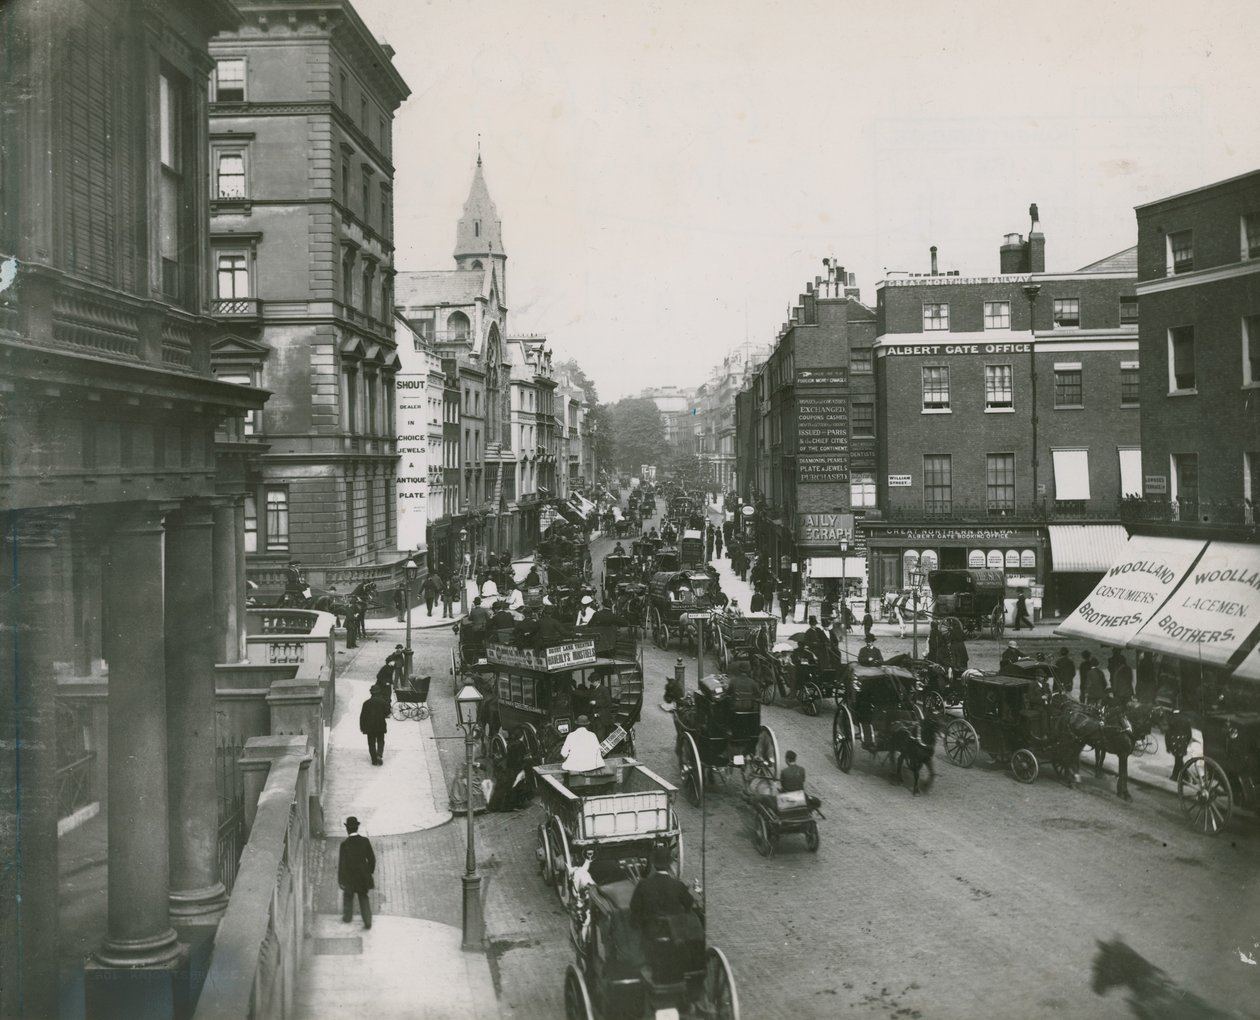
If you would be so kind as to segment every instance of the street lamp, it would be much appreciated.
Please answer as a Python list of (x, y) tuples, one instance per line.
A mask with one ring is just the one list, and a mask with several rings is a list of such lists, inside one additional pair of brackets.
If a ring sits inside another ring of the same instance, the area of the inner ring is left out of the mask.
[(466, 950), (481, 951), (484, 940), (484, 925), (480, 897), (481, 877), (477, 874), (473, 822), (473, 751), (479, 706), (484, 697), (474, 684), (465, 684), (456, 695), (458, 725), (464, 732), (466, 755), (466, 786), (465, 791), (467, 826), (466, 868), (463, 878), (463, 933), (462, 948)]
[(459, 535), (460, 592), (461, 615), (466, 616), (468, 612), (467, 597), (467, 570), (465, 564), (465, 551), (468, 532), (466, 528), (461, 528)]
[(418, 577), (419, 568), (414, 559), (410, 556), (404, 565), (404, 576), (405, 580), (404, 589), (405, 594), (404, 605), (404, 610), (406, 614), (406, 641), (404, 653), (405, 663), (405, 675), (408, 685), (411, 681), (413, 653), (412, 644), (411, 604), (412, 586)]
[(925, 578), (925, 574), (918, 570), (912, 570), (908, 575), (913, 591), (913, 641), (912, 658), (918, 660), (918, 629), (920, 588)]

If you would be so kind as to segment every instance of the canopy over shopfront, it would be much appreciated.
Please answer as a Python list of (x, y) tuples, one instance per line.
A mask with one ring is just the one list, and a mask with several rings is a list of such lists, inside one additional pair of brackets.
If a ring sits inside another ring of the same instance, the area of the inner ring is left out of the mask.
[(1232, 671), (1246, 659), (1248, 673), (1254, 670), (1260, 680), (1260, 663), (1252, 664), (1260, 634), (1260, 546), (1240, 543), (1143, 536), (1133, 536), (1086, 601), (1058, 629), (1058, 633), (1095, 640), (1109, 646), (1136, 647)]
[(862, 577), (864, 564), (863, 559), (859, 554), (850, 557), (830, 556), (809, 556), (809, 575), (813, 578), (829, 579), (849, 577)]
[(1056, 573), (1104, 573), (1123, 555), (1127, 537), (1125, 527), (1117, 524), (1087, 524), (1055, 525), (1048, 525), (1053, 569)]

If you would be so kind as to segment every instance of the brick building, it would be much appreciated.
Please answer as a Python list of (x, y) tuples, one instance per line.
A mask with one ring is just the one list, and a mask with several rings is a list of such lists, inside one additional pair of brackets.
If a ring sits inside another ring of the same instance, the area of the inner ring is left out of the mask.
[(280, 592), (287, 560), (301, 560), (312, 586), (348, 588), (362, 580), (374, 580), (385, 590), (402, 581), (396, 526), (395, 375), (399, 367), (393, 335), (393, 208), (392, 119), (409, 90), (391, 63), (392, 50), (378, 42), (349, 3), (289, 3), (240, 1), (243, 24), (211, 41), (215, 67), (211, 85), (211, 239), (215, 271), (215, 313), (232, 334), (216, 347), (216, 368), (223, 376), (264, 386), (275, 394), (254, 425), (268, 446), (246, 504), (249, 571), (265, 592)]
[(871, 595), (911, 587), (912, 576), (939, 568), (990, 567), (1028, 584), (1049, 585), (1047, 612), (1072, 610), (1110, 563), (1125, 536), (1119, 524), (1121, 496), (1139, 486), (1140, 457), (1136, 274), (1134, 248), (1065, 274), (1045, 271), (1045, 241), (1034, 207), (1031, 236), (1008, 235), (1000, 249), (998, 275), (965, 277), (937, 271), (935, 247), (929, 275), (886, 278), (878, 284), (876, 357), (878, 462), (877, 511), (865, 519)]
[(736, 395), (750, 383), (756, 371), (769, 355), (770, 348), (744, 343), (727, 355), (713, 371), (710, 378), (696, 392), (695, 441), (697, 454), (704, 463), (707, 481), (721, 492), (732, 491), (736, 488)]

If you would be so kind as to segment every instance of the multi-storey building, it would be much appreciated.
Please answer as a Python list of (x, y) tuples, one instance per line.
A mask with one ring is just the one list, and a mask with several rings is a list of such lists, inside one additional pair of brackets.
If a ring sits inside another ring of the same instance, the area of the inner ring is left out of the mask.
[(662, 416), (665, 442), (672, 452), (680, 456), (695, 453), (695, 426), (693, 414), (694, 391), (670, 385), (645, 389), (637, 397), (653, 400)]
[(891, 277), (878, 284), (875, 430), (878, 446), (877, 512), (865, 517), (871, 594), (906, 589), (934, 568), (987, 567), (1046, 586), (1047, 612), (1065, 613), (1076, 605), (1110, 563), (1125, 538), (1119, 515), (1121, 497), (1140, 487), (1138, 310), (1134, 248), (1068, 273), (1045, 271), (1045, 240), (1033, 206), (1030, 236), (1008, 235), (1001, 248), (999, 275), (966, 277), (937, 271), (935, 248), (929, 275)]
[[(215, 665), (244, 658), (243, 499), (221, 482), (215, 431), (240, 439), (267, 397), (260, 389), (218, 381), (210, 372), (212, 339), (206, 79), (212, 69), (207, 40), (239, 23), (236, 8), (219, 0), (142, 4), (14, 1), (0, 6), (3, 92), (22, 101), (7, 103), (0, 189), (0, 503), (5, 511), (5, 596), (0, 612), (0, 718), (9, 766), (0, 797), (0, 899), (5, 905), (5, 934), (0, 940), (0, 1016), (58, 1016), (59, 962), (84, 955), (82, 945), (59, 944), (58, 823), (74, 824), (94, 805), (108, 816), (108, 894), (103, 939), (86, 963), (84, 998), (88, 1015), (127, 1015), (174, 1016), (188, 973), (187, 925), (218, 920), (226, 901), (218, 853), (218, 808), (215, 779)], [(108, 722), (97, 728), (85, 719), (101, 712)]]
[(519, 458), (515, 474), (516, 529), (510, 536), (510, 549), (517, 555), (533, 548), (539, 537), (541, 501), (556, 495), (555, 469), (558, 458), (557, 424), (554, 415), (554, 406), (556, 382), (552, 373), (550, 352), (546, 348), (546, 337), (537, 335), (510, 338), (511, 358), (511, 411), (513, 442)]
[(710, 379), (696, 391), (695, 440), (697, 453), (704, 465), (708, 482), (722, 492), (736, 489), (736, 395), (750, 383), (756, 371), (769, 355), (770, 349), (745, 342), (728, 354), (714, 370)]
[(863, 585), (863, 562), (853, 520), (874, 506), (875, 439), (872, 347), (875, 337), (875, 312), (860, 301), (854, 276), (828, 258), (826, 277), (807, 284), (767, 359), (751, 378), (748, 395), (736, 403), (736, 428), (740, 450), (751, 451), (745, 471), (736, 470), (740, 496), (756, 507), (755, 525), (759, 552), (777, 566), (782, 581), (799, 585), (802, 580), (837, 581), (850, 587)]
[(249, 570), (264, 591), (281, 589), (285, 562), (301, 560), (313, 585), (347, 587), (370, 578), (385, 590), (402, 581), (396, 529), (395, 353), (393, 322), (394, 277), (392, 119), (410, 90), (392, 65), (392, 49), (379, 43), (347, 1), (310, 3), (240, 0), (241, 26), (214, 38), (210, 134), (214, 311), (233, 336), (221, 342), (216, 364), (275, 393), (254, 426), (268, 446), (246, 505)]

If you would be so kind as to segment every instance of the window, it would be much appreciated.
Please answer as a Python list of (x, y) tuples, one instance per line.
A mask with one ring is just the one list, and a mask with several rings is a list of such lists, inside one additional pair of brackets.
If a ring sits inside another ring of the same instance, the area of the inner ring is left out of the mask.
[(353, 478), (347, 477), (345, 485), (345, 535), (347, 552), (352, 554), (355, 547), (355, 521), (354, 517), (355, 499), (355, 484)]
[(216, 259), (216, 297), (221, 300), (245, 299), (250, 296), (248, 261), (247, 255), (243, 253), (218, 253)]
[(159, 254), (161, 262), (161, 290), (164, 297), (178, 302), (183, 296), (182, 273), (180, 262), (184, 213), (183, 150), (180, 127), (185, 123), (184, 92), (181, 82), (172, 75), (164, 72), (159, 77), (159, 148), (160, 170), (158, 205), (159, 233)]
[(258, 552), (258, 518), (256, 497), (252, 495), (246, 495), (244, 499), (244, 534), (245, 552), (249, 553)]
[(368, 129), (368, 102), (366, 96), (360, 96), (360, 126), (366, 136)]
[(1012, 452), (986, 455), (986, 490), (987, 506), (990, 511), (999, 510), (1013, 510), (1015, 505), (1015, 456)]
[(1245, 385), (1260, 384), (1260, 315), (1243, 316), (1241, 330), (1243, 353), (1243, 381)]
[(1122, 362), (1120, 366), (1120, 403), (1122, 407), (1137, 407), (1140, 403), (1140, 373), (1139, 364), (1135, 362)]
[(350, 433), (358, 432), (358, 372), (353, 368), (345, 368), (343, 372), (343, 386), (345, 390), (346, 431)]
[(923, 331), (940, 331), (949, 329), (949, 305), (945, 303), (924, 303), (923, 308)]
[(1053, 320), (1055, 327), (1064, 328), (1072, 328), (1079, 327), (1080, 321), (1079, 298), (1054, 298), (1053, 303)]
[(378, 425), (377, 378), (375, 373), (370, 372), (365, 374), (365, 383), (367, 395), (367, 425), (366, 432), (371, 435), (379, 434)]
[(850, 505), (854, 508), (872, 508), (876, 506), (876, 482), (873, 474), (852, 474), (850, 480)]
[(852, 375), (865, 374), (872, 374), (873, 369), (872, 362), (872, 350), (868, 348), (850, 349), (850, 370)]
[(349, 203), (350, 165), (348, 161), (343, 161), (341, 169), (341, 203), (348, 209)]
[(1244, 452), (1243, 475), (1244, 523), (1253, 526), (1256, 522), (1255, 506), (1257, 482), (1260, 478), (1260, 453), (1254, 452)]
[(1136, 325), (1139, 321), (1139, 313), (1138, 298), (1134, 296), (1122, 296), (1119, 300), (1119, 319), (1120, 325)]
[(1191, 271), (1194, 267), (1193, 248), (1193, 233), (1190, 229), (1181, 231), (1171, 232), (1167, 235), (1167, 261), (1168, 271), (1166, 275), (1173, 275)]
[(1170, 392), (1179, 391), (1194, 390), (1196, 385), (1194, 346), (1194, 326), (1182, 326), (1168, 329), (1169, 384)]
[(1052, 451), (1056, 504), (1079, 503), (1090, 499), (1090, 483), (1088, 453), (1088, 449), (1054, 449)]
[(352, 252), (348, 252), (343, 256), (342, 265), (342, 301), (345, 306), (349, 307), (353, 306), (353, 272), (354, 256)]
[(215, 102), (243, 102), (245, 98), (245, 60), (241, 58), (217, 60), (215, 68)]
[(1054, 407), (1059, 408), (1083, 408), (1083, 380), (1081, 364), (1076, 363), (1054, 365)]
[[(225, 372), (216, 374), (217, 379), (222, 382), (245, 386), (250, 386), (254, 385), (252, 375), (248, 372)], [(259, 411), (255, 409), (250, 409), (244, 413), (243, 422), (243, 435), (252, 435), (256, 433), (258, 423), (257, 418)]]
[(349, 112), (349, 104), (348, 97), (349, 93), (348, 86), (348, 76), (343, 70), (339, 75), (340, 105), (344, 111)]
[(366, 317), (371, 318), (373, 303), (373, 290), (374, 268), (370, 263), (365, 263), (362, 274), (362, 286), (363, 312)]
[(1171, 477), (1173, 488), (1172, 495), (1178, 520), (1195, 521), (1198, 516), (1198, 455), (1192, 453), (1171, 455), (1172, 466)]
[(370, 206), (371, 188), (370, 171), (365, 167), (362, 172), (361, 188), (362, 196), (362, 214), (365, 225), (369, 225), (370, 215)]
[(1013, 410), (1013, 370), (1011, 365), (985, 365), (985, 410)]
[(951, 455), (924, 455), (923, 466), (925, 510), (928, 514), (948, 514), (952, 508), (952, 490)]
[(378, 119), (378, 131), (379, 145), (382, 152), (386, 151), (388, 138), (386, 118), (382, 117)]
[(1128, 448), (1118, 448), (1120, 475), (1120, 496), (1130, 496), (1141, 497), (1143, 492), (1142, 462), (1140, 446)]
[(216, 157), (216, 185), (215, 194), (217, 198), (227, 199), (244, 198), (246, 194), (245, 165), (244, 153), (239, 151), (229, 152), (219, 151)]
[(922, 371), (923, 411), (950, 411), (949, 370), (948, 366), (924, 366)]
[(388, 190), (382, 187), (380, 191), (380, 218), (379, 223), (380, 231), (382, 235), (388, 236), (390, 232), (390, 198)]
[(984, 302), (984, 329), (1010, 329), (1010, 301), (1005, 301)]
[(289, 544), (289, 512), (287, 488), (267, 486), (265, 490), (266, 520), (266, 541), (268, 550), (287, 549)]
[(851, 424), (852, 434), (855, 438), (873, 438), (875, 434), (875, 408), (873, 403), (853, 403), (852, 408)]
[(1242, 216), (1240, 225), (1241, 235), (1241, 247), (1240, 258), (1245, 259), (1260, 257), (1260, 213), (1253, 213)]

